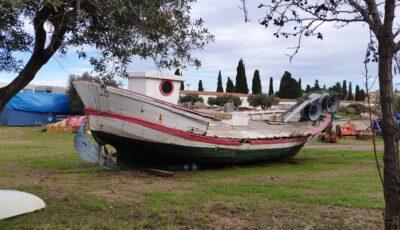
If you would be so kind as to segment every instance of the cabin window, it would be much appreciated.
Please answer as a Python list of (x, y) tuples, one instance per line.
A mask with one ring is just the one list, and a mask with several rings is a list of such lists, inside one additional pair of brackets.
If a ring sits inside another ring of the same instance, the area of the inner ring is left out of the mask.
[(172, 94), (174, 87), (172, 82), (168, 80), (163, 80), (162, 82), (161, 80), (160, 86), (160, 90), (161, 94), (165, 96), (170, 96), (168, 95)]

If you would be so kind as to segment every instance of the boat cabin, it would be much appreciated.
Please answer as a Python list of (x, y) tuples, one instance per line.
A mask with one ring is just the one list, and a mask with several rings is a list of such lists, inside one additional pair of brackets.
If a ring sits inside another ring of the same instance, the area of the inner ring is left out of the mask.
[(132, 72), (128, 74), (128, 90), (154, 98), (174, 104), (178, 104), (179, 96), (180, 84), (184, 81), (184, 77), (182, 76), (163, 73), (158, 73), (136, 72)]

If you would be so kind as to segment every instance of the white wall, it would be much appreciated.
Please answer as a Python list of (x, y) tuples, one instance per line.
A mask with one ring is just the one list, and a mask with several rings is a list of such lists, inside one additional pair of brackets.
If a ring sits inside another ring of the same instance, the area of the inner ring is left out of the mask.
[(163, 79), (134, 77), (135, 78), (129, 78), (128, 90), (135, 92), (164, 101), (175, 104), (178, 104), (179, 97), (180, 81), (172, 80), (168, 80), (173, 83), (174, 87), (173, 91), (170, 95), (166, 96), (161, 93), (160, 89), (160, 85)]

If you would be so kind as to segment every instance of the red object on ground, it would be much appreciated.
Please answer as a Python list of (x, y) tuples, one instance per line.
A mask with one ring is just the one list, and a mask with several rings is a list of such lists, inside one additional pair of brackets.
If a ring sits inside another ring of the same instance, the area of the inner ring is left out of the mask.
[(352, 122), (351, 124), (350, 122), (342, 126), (340, 130), (341, 134), (341, 136), (356, 136), (356, 127)]

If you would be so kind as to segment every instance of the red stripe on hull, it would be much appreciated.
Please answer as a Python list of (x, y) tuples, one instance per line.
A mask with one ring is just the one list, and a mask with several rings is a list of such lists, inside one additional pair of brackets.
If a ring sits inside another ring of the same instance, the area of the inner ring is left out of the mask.
[[(119, 114), (92, 109), (85, 109), (86, 114), (89, 115), (100, 116), (117, 119), (125, 121), (143, 126), (159, 131), (163, 132), (189, 140), (207, 143), (223, 145), (238, 146), (242, 145), (246, 139), (232, 139), (224, 138), (208, 137), (171, 128), (155, 123), (147, 121), (137, 118)], [(252, 145), (271, 144), (277, 144), (299, 142), (303, 142), (307, 140), (308, 136), (292, 138), (266, 139), (259, 139), (251, 140), (248, 142)]]
[[(284, 140), (286, 139), (256, 139), (258, 140), (252, 140), (251, 139), (250, 144), (254, 145), (267, 144), (275, 144), (286, 143), (281, 141)], [(291, 139), (285, 138), (288, 140), (290, 140), (290, 142), (304, 142), (309, 138), (307, 137), (301, 137), (297, 138), (289, 138)]]

